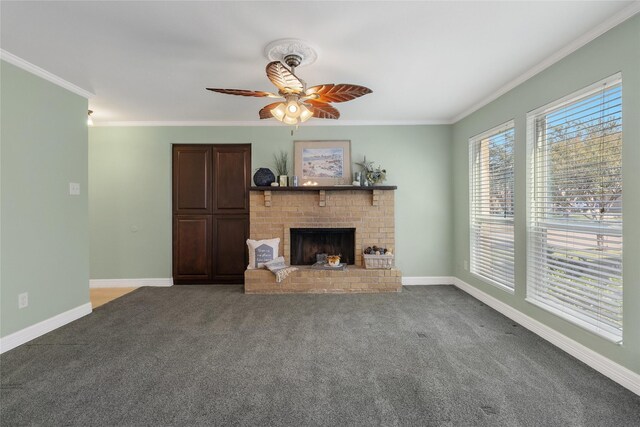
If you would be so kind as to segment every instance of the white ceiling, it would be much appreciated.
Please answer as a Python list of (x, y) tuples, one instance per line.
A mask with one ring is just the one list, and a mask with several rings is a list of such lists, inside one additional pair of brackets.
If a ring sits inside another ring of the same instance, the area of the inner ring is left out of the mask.
[(205, 123), (258, 122), (258, 110), (269, 102), (264, 99), (228, 96), (205, 91), (205, 86), (274, 91), (263, 70), (268, 62), (262, 50), (271, 40), (296, 37), (307, 41), (318, 50), (318, 61), (295, 72), (310, 85), (326, 83), (352, 83), (370, 87), (374, 93), (353, 101), (336, 105), (343, 115), (338, 124), (373, 123), (451, 123), (639, 10), (637, 1), (580, 1), (366, 2), (324, 1), (274, 2), (158, 1), (136, 2), (53, 2), (1, 1), (0, 6), (0, 48), (96, 95), (89, 100), (96, 124), (131, 122), (200, 122)]

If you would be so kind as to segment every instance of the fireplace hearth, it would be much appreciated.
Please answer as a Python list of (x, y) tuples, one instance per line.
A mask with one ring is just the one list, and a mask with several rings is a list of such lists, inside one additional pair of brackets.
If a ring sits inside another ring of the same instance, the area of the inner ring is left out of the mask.
[(315, 263), (318, 254), (341, 255), (341, 263), (353, 265), (355, 261), (355, 228), (290, 228), (291, 246), (291, 265), (311, 265)]

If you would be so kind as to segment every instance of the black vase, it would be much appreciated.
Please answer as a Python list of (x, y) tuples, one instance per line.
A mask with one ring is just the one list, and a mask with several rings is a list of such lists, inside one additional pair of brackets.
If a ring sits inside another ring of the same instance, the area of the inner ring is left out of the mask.
[(253, 180), (256, 186), (270, 186), (276, 180), (275, 176), (271, 170), (267, 168), (260, 168), (254, 173)]

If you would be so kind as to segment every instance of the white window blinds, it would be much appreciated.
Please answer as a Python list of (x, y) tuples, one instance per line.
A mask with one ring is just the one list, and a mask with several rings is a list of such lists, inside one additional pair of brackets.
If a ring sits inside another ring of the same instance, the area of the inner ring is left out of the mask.
[(621, 77), (616, 75), (554, 104), (545, 107), (528, 115), (528, 129), (531, 158), (530, 185), (530, 210), (528, 235), (527, 300), (541, 307), (613, 341), (622, 341), (622, 177), (621, 173), (622, 139)]
[(509, 291), (513, 292), (514, 284), (514, 165), (513, 151), (514, 145), (514, 122), (511, 121), (470, 139), (470, 224), (471, 272), (488, 282)]

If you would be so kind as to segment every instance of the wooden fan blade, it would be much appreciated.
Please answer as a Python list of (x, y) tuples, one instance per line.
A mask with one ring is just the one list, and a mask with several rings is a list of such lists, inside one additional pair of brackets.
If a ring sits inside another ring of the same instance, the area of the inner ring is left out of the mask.
[(266, 74), (273, 84), (278, 88), (281, 93), (300, 93), (304, 91), (304, 83), (289, 70), (285, 65), (278, 61), (275, 61), (268, 64), (266, 68)]
[(336, 108), (329, 104), (321, 102), (310, 100), (305, 102), (312, 106), (313, 117), (321, 119), (339, 119), (340, 113)]
[(307, 99), (312, 99), (319, 102), (343, 102), (352, 100), (367, 94), (372, 93), (372, 90), (363, 86), (348, 84), (327, 84), (310, 87), (305, 92)]
[(270, 92), (260, 91), (256, 91), (236, 89), (231, 89), (209, 88), (205, 89), (215, 92), (226, 94), (243, 96), (260, 97), (283, 98), (276, 94)]
[(260, 110), (259, 113), (259, 118), (262, 119), (266, 119), (271, 118), (274, 116), (271, 114), (271, 110), (281, 103), (280, 102), (276, 102), (267, 105)]

